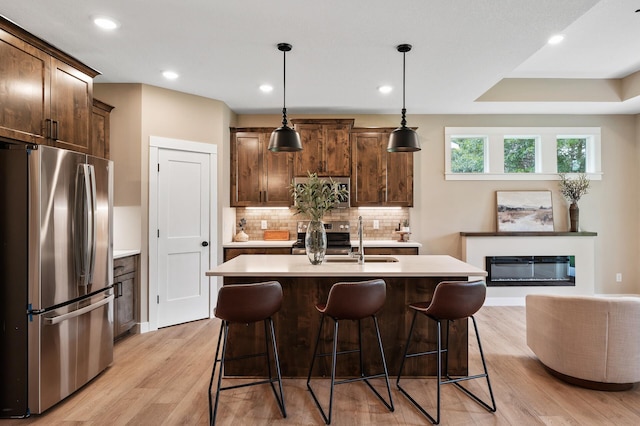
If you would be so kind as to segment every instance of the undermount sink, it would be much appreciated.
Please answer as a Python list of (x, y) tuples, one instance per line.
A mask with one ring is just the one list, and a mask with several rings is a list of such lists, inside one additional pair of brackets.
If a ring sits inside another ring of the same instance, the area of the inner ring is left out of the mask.
[[(389, 263), (398, 262), (397, 258), (389, 256), (365, 256), (364, 259), (365, 263)], [(355, 257), (328, 257), (324, 259), (326, 263), (357, 263), (359, 258)]]

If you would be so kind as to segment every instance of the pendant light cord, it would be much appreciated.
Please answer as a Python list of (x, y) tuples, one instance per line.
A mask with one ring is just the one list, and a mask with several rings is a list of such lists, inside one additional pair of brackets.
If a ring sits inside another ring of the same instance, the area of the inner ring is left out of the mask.
[(406, 118), (405, 97), (405, 88), (406, 70), (405, 72), (406, 66), (406, 52), (402, 52), (403, 54), (403, 103), (402, 112), (401, 110), (402, 116), (401, 125), (402, 127), (406, 127)]
[(283, 50), (283, 102), (283, 108), (282, 112), (283, 114), (283, 118), (282, 125), (287, 128), (286, 107), (286, 52), (287, 51)]

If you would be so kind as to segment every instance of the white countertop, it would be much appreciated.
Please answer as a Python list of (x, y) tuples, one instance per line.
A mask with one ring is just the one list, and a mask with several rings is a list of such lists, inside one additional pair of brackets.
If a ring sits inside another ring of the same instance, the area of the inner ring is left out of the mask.
[[(446, 277), (475, 276), (483, 277), (487, 275), (486, 271), (447, 255), (419, 255), (365, 256), (369, 258), (385, 258), (392, 257), (397, 258), (399, 262), (365, 262), (364, 266), (356, 263), (325, 263), (318, 265), (312, 265), (306, 256), (300, 255), (241, 255), (218, 266), (207, 272), (206, 276), (237, 276), (241, 277), (250, 276), (261, 277), (298, 276), (311, 277), (315, 276), (322, 277), (332, 276), (339, 277), (384, 277), (388, 276), (399, 277)], [(324, 259), (339, 258), (344, 258), (348, 256), (328, 256)]]
[(278, 241), (252, 240), (245, 242), (229, 242), (223, 243), (223, 248), (248, 248), (255, 247), (259, 248), (278, 247), (290, 247), (294, 244), (296, 240)]
[[(227, 242), (223, 244), (223, 248), (257, 248), (280, 247), (290, 247), (294, 244), (296, 240), (280, 241), (250, 240), (246, 242)], [(407, 247), (411, 248), (415, 247), (419, 248), (423, 246), (421, 243), (414, 241), (401, 242), (396, 240), (363, 240), (363, 247)], [(352, 247), (358, 247), (358, 241), (351, 240)]]
[(113, 253), (113, 259), (117, 259), (134, 255), (140, 254), (140, 250), (139, 249), (135, 249), (115, 250), (114, 248)]

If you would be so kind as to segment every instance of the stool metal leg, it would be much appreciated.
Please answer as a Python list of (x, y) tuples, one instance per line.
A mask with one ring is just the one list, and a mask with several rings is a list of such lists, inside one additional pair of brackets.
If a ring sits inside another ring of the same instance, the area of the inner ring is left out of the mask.
[[(488, 372), (479, 334), (475, 318), (471, 316), (478, 344), (479, 351), (481, 358), (484, 373), (472, 376), (459, 378), (460, 379), (452, 379), (447, 375), (448, 380), (475, 401), (489, 411), (494, 413), (496, 410), (496, 405), (489, 378)], [(481, 378), (486, 378), (488, 390), (491, 398), (491, 405), (482, 400), (459, 383), (460, 381)]]
[(273, 321), (271, 317), (265, 320), (265, 341), (268, 342), (267, 331), (267, 321), (270, 327), (271, 341), (274, 353), (274, 358), (276, 366), (277, 381), (279, 386), (279, 396), (276, 390), (273, 381), (271, 373), (268, 345), (267, 342), (267, 362), (269, 374), (269, 380), (277, 402), (283, 416), (285, 419), (287, 416), (285, 406), (281, 374), (278, 351), (276, 342)]
[[(449, 363), (448, 345), (449, 343), (450, 321), (447, 320), (446, 348), (442, 348), (442, 329), (440, 320), (426, 316), (436, 322), (437, 328), (437, 350), (424, 352), (413, 353), (409, 353), (408, 349), (410, 344), (417, 316), (417, 311), (414, 311), (414, 315), (408, 337), (404, 355), (402, 361), (396, 384), (398, 388), (410, 401), (414, 406), (434, 424), (439, 424), (440, 420), (441, 406), (441, 385), (452, 383), (490, 412), (495, 412), (496, 408), (495, 401), (489, 379), (488, 372), (476, 324), (475, 318), (471, 316), (475, 330), (484, 371), (483, 374), (453, 378), (449, 375), (448, 367)], [(404, 389), (400, 385), (400, 379), (405, 360), (407, 358), (434, 354), (437, 356), (437, 373), (436, 371), (437, 401), (436, 416), (435, 418), (431, 415)], [(490, 406), (459, 383), (462, 381), (472, 380), (479, 378), (486, 378), (489, 391), (491, 397), (492, 405)], [(442, 371), (442, 359), (443, 351), (445, 354), (445, 371), (444, 376), (448, 380), (442, 380), (443, 376)]]
[[(209, 388), (209, 404), (210, 424), (211, 426), (215, 425), (221, 385), (221, 379), (223, 374), (224, 362), (226, 353), (226, 349), (229, 325), (227, 321), (222, 321), (219, 334), (218, 341), (214, 363)], [(214, 407), (212, 408), (211, 391), (217, 364), (220, 364)], [(222, 354), (221, 358), (218, 358), (221, 341), (222, 343)], [(224, 341), (223, 338), (223, 332), (224, 334)]]
[[(229, 329), (229, 322), (223, 319), (220, 329), (213, 368), (209, 386), (209, 411), (210, 425), (214, 425), (216, 419), (219, 400), (219, 396), (221, 391), (256, 385), (269, 383), (274, 393), (278, 405), (282, 414), (286, 419), (286, 414), (281, 374), (279, 359), (272, 317), (264, 320), (265, 338), (265, 344), (266, 352), (262, 353), (246, 355), (227, 359), (226, 355)], [(224, 387), (221, 386), (225, 362), (230, 361), (255, 357), (262, 356), (266, 358), (268, 374), (268, 379)], [(274, 354), (274, 358), (276, 366), (276, 372), (277, 378), (274, 379), (271, 368), (269, 345), (269, 333)], [(216, 394), (214, 403), (212, 403), (212, 390), (214, 378), (217, 369), (218, 375)], [(279, 396), (274, 385), (274, 381), (277, 381), (279, 386)], [(222, 349), (221, 357), (219, 357), (221, 343)]]
[(311, 376), (316, 356), (325, 356), (329, 354), (317, 354), (321, 334), (325, 318), (325, 315), (322, 315), (321, 322), (310, 368), (307, 380), (307, 387), (326, 424), (330, 424), (332, 412), (335, 381), (335, 374), (337, 351), (338, 325), (338, 321), (334, 320), (333, 346), (331, 354), (332, 358), (330, 392), (328, 415), (326, 414), (321, 405), (310, 384)]
[[(336, 385), (358, 381), (364, 381), (368, 386), (390, 411), (394, 411), (394, 409), (388, 375), (388, 372), (378, 325), (376, 316), (372, 316), (374, 323), (384, 369), (384, 373), (371, 375), (367, 375), (364, 366), (364, 361), (362, 353), (362, 348), (360, 326), (360, 320), (358, 325), (359, 335), (359, 348), (356, 350), (347, 350), (338, 352), (337, 348), (339, 325), (339, 321), (333, 318), (334, 322), (333, 347), (331, 353), (324, 353), (318, 354), (318, 349), (320, 337), (325, 316), (323, 315), (321, 322), (319, 331), (307, 380), (307, 386), (315, 403), (319, 410), (326, 424), (330, 424), (332, 416), (334, 389)], [(328, 414), (322, 408), (319, 401), (310, 384), (311, 376), (316, 357), (327, 356), (332, 356), (330, 392), (330, 396)], [(341, 380), (337, 382), (335, 380), (337, 356), (354, 352), (359, 352), (360, 360), (360, 377)], [(387, 389), (389, 397), (388, 403), (380, 394), (370, 383), (367, 379), (385, 377)]]

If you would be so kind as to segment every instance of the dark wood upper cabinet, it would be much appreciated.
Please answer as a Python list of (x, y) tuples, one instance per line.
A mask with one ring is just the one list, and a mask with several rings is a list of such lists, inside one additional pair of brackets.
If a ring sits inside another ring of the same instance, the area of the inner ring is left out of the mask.
[(94, 98), (93, 100), (92, 117), (91, 122), (92, 128), (91, 135), (92, 133), (91, 145), (89, 151), (91, 155), (109, 159), (110, 155), (110, 114), (114, 107)]
[(99, 73), (94, 70), (9, 21), (0, 16), (0, 136), (30, 143), (45, 144), (87, 153), (91, 153), (91, 146), (93, 95), (93, 78)]
[(291, 121), (295, 128), (300, 134), (303, 150), (294, 154), (294, 176), (306, 176), (309, 172), (316, 173), (320, 176), (350, 176), (351, 170), (349, 135), (354, 122), (354, 119), (292, 119)]
[(351, 135), (351, 205), (355, 207), (360, 206), (400, 206), (409, 207), (413, 206), (413, 153), (390, 153), (386, 151), (389, 135), (393, 128), (365, 129), (353, 128)]
[(52, 78), (51, 91), (51, 122), (52, 127), (50, 137), (54, 142), (55, 146), (86, 153), (90, 153), (91, 135), (91, 123), (93, 103), (93, 81), (91, 77), (56, 59), (52, 58), (51, 74)]
[(0, 136), (30, 143), (40, 144), (45, 143), (47, 136), (45, 122), (50, 116), (50, 104), (49, 100), (50, 92), (50, 56), (0, 28)]
[(291, 183), (293, 163), (291, 153), (273, 153), (267, 149), (273, 128), (240, 128), (231, 130), (231, 206), (291, 206), (291, 197), (289, 187)]

